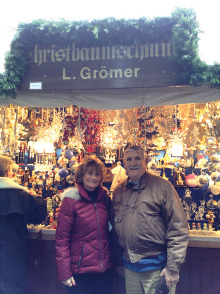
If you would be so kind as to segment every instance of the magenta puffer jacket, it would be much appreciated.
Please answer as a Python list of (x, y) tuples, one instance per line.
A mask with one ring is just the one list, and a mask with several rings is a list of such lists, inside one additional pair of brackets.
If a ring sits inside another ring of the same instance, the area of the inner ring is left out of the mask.
[(98, 188), (98, 197), (96, 203), (93, 203), (82, 185), (78, 187), (73, 187), (69, 188), (63, 193), (56, 233), (56, 257), (58, 280), (63, 281), (69, 278), (76, 273), (88, 273), (93, 272), (100, 273), (105, 271), (113, 266), (113, 261), (109, 241), (108, 211), (105, 198), (106, 190), (100, 186)]

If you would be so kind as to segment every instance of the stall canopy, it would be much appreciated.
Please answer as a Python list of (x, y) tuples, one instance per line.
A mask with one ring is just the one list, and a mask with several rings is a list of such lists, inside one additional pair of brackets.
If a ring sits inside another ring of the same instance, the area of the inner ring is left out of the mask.
[(25, 107), (44, 107), (48, 108), (59, 107), (63, 107), (71, 105), (79, 106), (84, 108), (101, 110), (104, 109), (108, 110), (121, 109), (144, 106), (172, 105), (194, 103), (207, 103), (207, 102), (220, 100), (220, 90), (217, 88), (212, 88), (209, 86), (202, 86), (196, 87), (187, 85), (185, 86), (159, 87), (147, 88), (136, 88), (114, 89), (84, 90), (77, 90), (57, 92), (46, 92), (42, 93), (36, 92), (18, 92), (16, 99), (11, 98), (9, 99), (4, 99), (0, 98), (0, 106), (6, 106), (10, 104)]

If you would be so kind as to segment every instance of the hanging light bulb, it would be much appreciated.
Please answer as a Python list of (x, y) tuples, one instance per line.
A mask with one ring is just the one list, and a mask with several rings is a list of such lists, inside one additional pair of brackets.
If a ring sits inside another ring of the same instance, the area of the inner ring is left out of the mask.
[(183, 155), (183, 145), (180, 143), (175, 143), (172, 145), (171, 152), (171, 156), (174, 157), (182, 157)]

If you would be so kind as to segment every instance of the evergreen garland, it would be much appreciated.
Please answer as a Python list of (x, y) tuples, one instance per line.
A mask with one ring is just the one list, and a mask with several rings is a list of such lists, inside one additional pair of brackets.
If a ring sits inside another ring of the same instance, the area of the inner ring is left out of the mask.
[(209, 66), (198, 58), (198, 40), (199, 28), (195, 13), (193, 9), (184, 9), (176, 8), (173, 12), (171, 17), (159, 17), (152, 19), (143, 18), (127, 20), (123, 19), (107, 18), (102, 20), (84, 21), (69, 21), (62, 19), (59, 21), (46, 21), (41, 19), (28, 23), (20, 23), (18, 27), (17, 32), (12, 42), (10, 51), (6, 54), (5, 61), (5, 72), (0, 75), (0, 95), (4, 98), (10, 97), (15, 98), (18, 89), (25, 75), (28, 56), (33, 47), (36, 43), (40, 43), (44, 45), (57, 44), (63, 44), (64, 45), (76, 42), (80, 45), (89, 46), (115, 45), (116, 44), (129, 45), (136, 41), (143, 43), (167, 42), (171, 40), (176, 54), (171, 58), (183, 67), (183, 71), (180, 82), (182, 84), (200, 85), (204, 83), (208, 83), (217, 88), (220, 84), (220, 65)]

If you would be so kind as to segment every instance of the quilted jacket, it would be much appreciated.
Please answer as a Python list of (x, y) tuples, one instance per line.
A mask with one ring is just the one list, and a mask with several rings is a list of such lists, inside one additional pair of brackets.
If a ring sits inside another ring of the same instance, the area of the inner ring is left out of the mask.
[(112, 256), (109, 241), (109, 236), (108, 223), (109, 217), (105, 197), (108, 197), (104, 188), (100, 186), (97, 188), (98, 198), (94, 204), (81, 184), (77, 187), (73, 187), (69, 188), (63, 193), (56, 234), (56, 257), (58, 280), (62, 281), (69, 278), (76, 273), (86, 273), (95, 272), (100, 273), (105, 271), (113, 266)]

